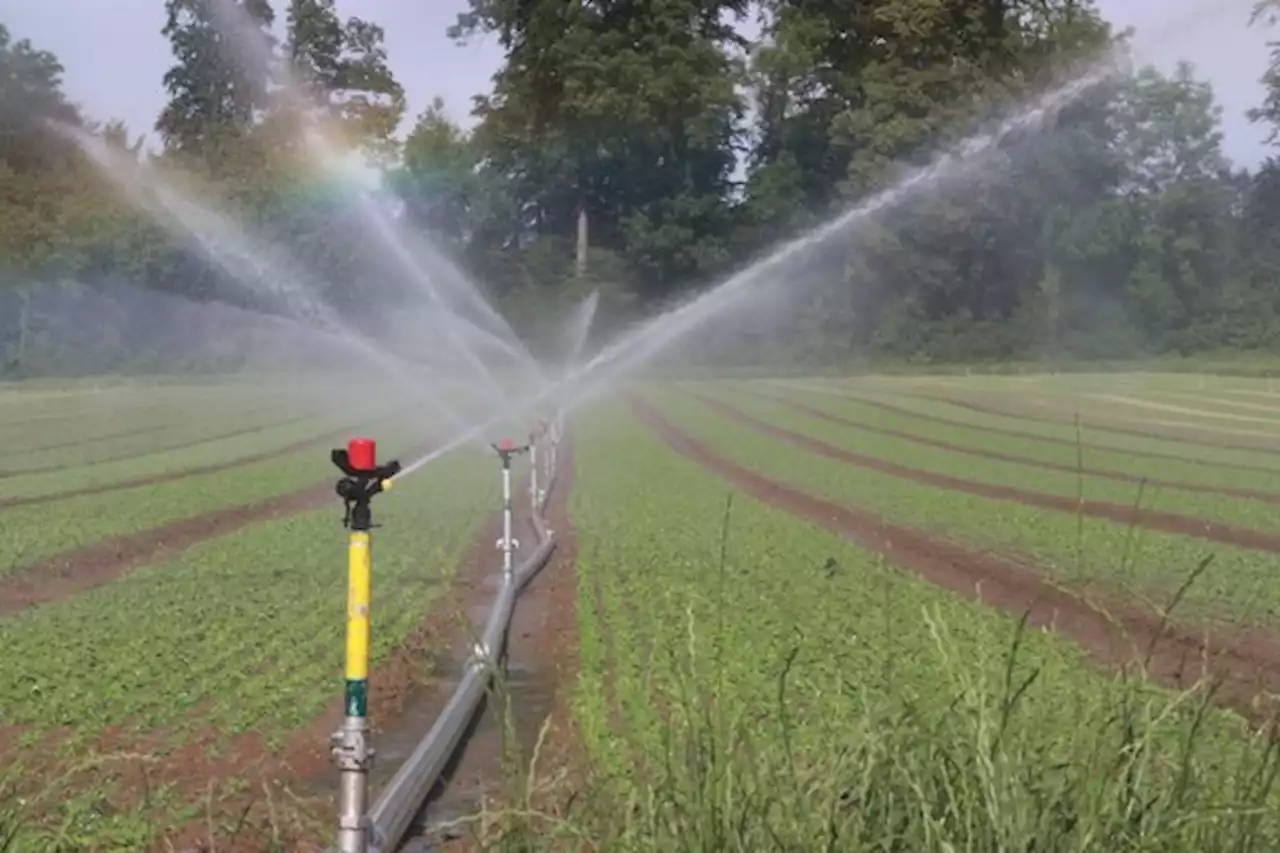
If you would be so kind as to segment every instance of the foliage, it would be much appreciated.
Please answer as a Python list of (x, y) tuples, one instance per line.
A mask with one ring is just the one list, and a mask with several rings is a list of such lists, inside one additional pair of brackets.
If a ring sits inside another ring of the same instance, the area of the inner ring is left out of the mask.
[[(905, 170), (1096, 60), (1101, 51), (1124, 52), (1125, 33), (1114, 33), (1093, 3), (1072, 0), (961, 0), (924, 4), (898, 0), (668, 0), (662, 3), (472, 0), (450, 32), (457, 39), (495, 37), (506, 53), (491, 90), (476, 97), (473, 128), (463, 129), (436, 99), (404, 130), (405, 93), (389, 67), (383, 31), (374, 21), (341, 18), (334, 0), (198, 0), (167, 0), (165, 28), (175, 59), (163, 82), (171, 98), (155, 124), (165, 150), (154, 166), (180, 169), (252, 233), (297, 259), (320, 294), (341, 307), (376, 301), (388, 276), (369, 276), (369, 243), (352, 226), (351, 200), (333, 186), (316, 187), (316, 154), (304, 142), (300, 121), (319, 121), (330, 138), (384, 170), (412, 228), (473, 274), (536, 350), (548, 348), (557, 318), (582, 295), (599, 288), (603, 326), (628, 322), (713, 281), (757, 252), (892, 184)], [(709, 355), (714, 361), (819, 366), (873, 358), (917, 363), (1028, 358), (1109, 358), (1276, 348), (1276, 163), (1235, 170), (1222, 155), (1220, 115), (1211, 90), (1185, 65), (1166, 75), (1145, 67), (1097, 87), (1029, 136), (1013, 139), (966, 180), (899, 204), (787, 273), (788, 309), (774, 316), (773, 337)], [(35, 358), (30, 345), (42, 321), (30, 293), (75, 278), (90, 284), (121, 281), (189, 299), (261, 306), (195, 250), (112, 194), (65, 141), (51, 145), (45, 118), (83, 125), (135, 160), (147, 159), (126, 127), (82, 120), (61, 93), (57, 58), (0, 33), (0, 199), (0, 258), (5, 262), (0, 341), (9, 371), (48, 370), (59, 359)], [(1274, 124), (1280, 74), (1272, 67), (1254, 120)], [(575, 260), (580, 225), (587, 239), (585, 271)], [(239, 39), (219, 38), (229, 16), (237, 20)], [(1275, 3), (1262, 2), (1255, 18), (1266, 26)]]
[[(616, 407), (585, 418), (579, 429), (572, 513), (578, 530), (579, 675), (573, 710), (591, 772), (572, 776), (563, 814), (528, 805), (492, 831), (492, 849), (725, 850), (1080, 850), (1106, 839), (1107, 849), (1183, 851), (1270, 850), (1280, 836), (1275, 816), (1275, 746), (1268, 731), (1250, 732), (1238, 720), (1209, 708), (1202, 688), (1174, 696), (1132, 679), (1095, 673), (1061, 638), (925, 583), (842, 539), (739, 494), (668, 450)], [(716, 443), (744, 460), (750, 450), (730, 438)], [(620, 453), (641, 464), (616, 465)]]

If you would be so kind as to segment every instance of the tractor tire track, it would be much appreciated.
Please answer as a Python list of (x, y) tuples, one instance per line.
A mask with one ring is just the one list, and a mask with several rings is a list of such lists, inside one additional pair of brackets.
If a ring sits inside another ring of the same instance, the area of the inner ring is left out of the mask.
[[(1250, 465), (1204, 460), (1177, 454), (1154, 451), (1111, 447), (1090, 442), (1050, 437), (1023, 430), (976, 424), (936, 414), (922, 412), (848, 392), (840, 391), (838, 396), (875, 409), (921, 421), (957, 428), (975, 430), (986, 434), (1004, 436), (1023, 441), (1077, 449), (1091, 449), (1104, 452), (1121, 453), (1133, 457), (1157, 460), (1172, 460), (1228, 470), (1269, 473), (1280, 476), (1280, 468), (1270, 468), (1263, 465)], [(985, 414), (995, 414), (1016, 419), (1022, 416), (997, 412), (993, 410)], [(1175, 441), (1179, 439), (1150, 435), (1144, 438)], [(765, 392), (753, 390), (749, 393), (773, 397)], [(777, 399), (791, 402), (791, 398), (778, 395)], [(1054, 421), (1055, 425), (1064, 427), (1064, 423)]]
[(1170, 512), (1144, 509), (1133, 505), (1065, 497), (1000, 485), (984, 483), (916, 468), (839, 448), (805, 435), (770, 424), (728, 404), (701, 398), (699, 402), (745, 426), (820, 456), (917, 483), (991, 499), (1086, 516), (1270, 553), (1280, 553), (1280, 534), (1235, 526)]
[(1105, 611), (1053, 583), (1033, 567), (978, 552), (885, 519), (866, 510), (832, 503), (765, 477), (720, 454), (665, 419), (654, 407), (632, 394), (629, 402), (633, 413), (671, 448), (762, 502), (802, 518), (849, 540), (936, 585), (1015, 616), (1027, 615), (1030, 625), (1050, 628), (1083, 648), (1095, 662), (1107, 668), (1123, 668), (1139, 661), (1147, 678), (1176, 689), (1187, 689), (1208, 675), (1216, 684), (1214, 701), (1257, 721), (1270, 718), (1258, 701), (1261, 695), (1280, 686), (1280, 647), (1261, 638), (1217, 636), (1168, 620), (1127, 601), (1109, 602)]
[[(1038, 469), (1107, 479), (1128, 483), (1149, 485), (1195, 493), (1247, 499), (1280, 506), (1280, 493), (1235, 487), (1198, 484), (1144, 476), (1116, 470), (1051, 462), (1024, 455), (982, 449), (917, 435), (902, 430), (871, 425), (851, 418), (842, 417), (794, 400), (762, 392), (752, 391), (753, 395), (778, 403), (808, 416), (846, 427), (902, 440), (923, 446), (931, 447), (957, 454), (1017, 464)], [(705, 403), (714, 399), (690, 392), (685, 392)]]
[[(38, 560), (0, 578), (0, 617), (10, 616), (34, 606), (55, 603), (111, 582), (138, 568), (169, 559), (199, 543), (234, 532), (257, 523), (290, 517), (336, 502), (330, 479), (254, 503), (235, 506), (164, 524), (154, 528), (107, 538)], [(407, 452), (412, 455), (427, 452), (435, 442), (428, 442)]]

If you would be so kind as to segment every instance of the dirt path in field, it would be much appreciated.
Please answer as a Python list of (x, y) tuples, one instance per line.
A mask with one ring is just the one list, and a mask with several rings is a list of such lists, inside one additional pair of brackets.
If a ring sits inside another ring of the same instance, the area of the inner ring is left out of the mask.
[(674, 450), (695, 461), (758, 500), (804, 518), (873, 552), (933, 583), (1016, 616), (1027, 614), (1030, 625), (1052, 628), (1084, 648), (1096, 662), (1111, 668), (1146, 660), (1145, 675), (1173, 688), (1188, 688), (1208, 673), (1217, 683), (1215, 700), (1257, 721), (1270, 716), (1259, 696), (1280, 687), (1280, 647), (1264, 638), (1215, 636), (1166, 620), (1129, 602), (1108, 602), (1104, 610), (1055, 585), (1034, 568), (978, 552), (891, 522), (864, 510), (832, 503), (764, 477), (721, 455), (666, 420), (650, 405), (634, 395), (630, 401), (633, 412)]
[[(1280, 435), (1272, 442), (1235, 442), (1224, 440), (1216, 440), (1202, 436), (1192, 437), (1183, 432), (1164, 432), (1157, 430), (1121, 426), (1110, 422), (1092, 420), (1086, 421), (1082, 418), (1082, 426), (1086, 429), (1144, 438), (1149, 440), (1156, 439), (1219, 449), (1266, 453), (1280, 451)], [(1027, 412), (1007, 410), (995, 405), (960, 398), (944, 394), (935, 394), (918, 391), (902, 391), (902, 395), (935, 402), (948, 404), (982, 414), (1049, 424), (1057, 426), (1071, 426), (1071, 421), (1049, 415), (1039, 415)], [(1214, 427), (1189, 425), (1181, 428), (1214, 432)]]
[[(263, 522), (281, 519), (329, 505), (339, 508), (340, 504), (332, 489), (338, 475), (335, 469), (334, 475), (320, 482), (257, 502), (225, 508), (134, 533), (107, 538), (39, 560), (0, 578), (0, 617), (11, 615), (36, 605), (54, 603), (113, 581), (138, 568), (167, 560), (197, 544)], [(406, 456), (416, 456), (429, 450), (435, 442), (428, 442), (406, 452)]]
[[(464, 747), (447, 774), (447, 784), (433, 793), (416, 834), (403, 845), (408, 849), (425, 846), (440, 853), (472, 849), (477, 839), (466, 819), (499, 801), (523, 806), (522, 785), (531, 770), (535, 779), (548, 780), (552, 768), (562, 767), (576, 741), (568, 698), (577, 673), (576, 597), (578, 580), (575, 571), (577, 540), (568, 515), (568, 501), (573, 481), (573, 460), (570, 440), (562, 444), (559, 477), (546, 512), (548, 525), (558, 538), (557, 548), (546, 567), (530, 582), (517, 601), (507, 642), (507, 678), (478, 717)], [(477, 541), (475, 559), (489, 568), (489, 581), (495, 580), (495, 537)], [(471, 647), (468, 632), (458, 632), (450, 658), (458, 665)], [(491, 582), (483, 606), (473, 611), (473, 619), (486, 615), (497, 587)], [(433, 719), (448, 698), (446, 690), (435, 697)], [(528, 517), (521, 521), (527, 543), (535, 542)], [(504, 738), (504, 718), (508, 719), (516, 742)]]
[(761, 420), (729, 404), (706, 398), (698, 398), (701, 403), (745, 426), (820, 456), (918, 483), (981, 497), (1090, 517), (1272, 553), (1280, 553), (1280, 534), (1235, 526), (1184, 515), (1105, 501), (1087, 500), (1031, 491), (1003, 485), (984, 483), (916, 468), (836, 447), (803, 434), (782, 428)]
[[(926, 413), (848, 392), (842, 391), (836, 394), (827, 394), (890, 413), (955, 428), (975, 430), (990, 435), (1007, 436), (1018, 440), (1076, 449), (1120, 453), (1131, 457), (1162, 460), (1172, 460), (1228, 470), (1271, 473), (1280, 478), (1280, 468), (1272, 468), (1262, 465), (1248, 465), (1205, 460), (1176, 454), (1156, 451), (1108, 447), (1083, 440), (1079, 441), (1055, 438), (1021, 430), (976, 424), (931, 413)], [(992, 411), (987, 414), (1002, 414), (1006, 417), (1018, 418), (1022, 416)], [(1167, 437), (1148, 435), (1145, 438), (1178, 441)], [(773, 397), (774, 395), (752, 389), (751, 393)], [(778, 395), (777, 399), (792, 401), (790, 397)], [(1057, 426), (1070, 425), (1054, 421)]]
[[(1190, 483), (1143, 476), (1117, 470), (1050, 462), (1024, 455), (987, 450), (941, 440), (924, 437), (901, 430), (869, 424), (856, 419), (843, 417), (780, 395), (751, 391), (753, 395), (770, 400), (807, 415), (832, 423), (958, 454), (1018, 464), (1039, 469), (1174, 489), (1190, 492), (1248, 499), (1280, 506), (1280, 493), (1234, 487)], [(714, 399), (691, 392), (685, 392), (705, 402)]]

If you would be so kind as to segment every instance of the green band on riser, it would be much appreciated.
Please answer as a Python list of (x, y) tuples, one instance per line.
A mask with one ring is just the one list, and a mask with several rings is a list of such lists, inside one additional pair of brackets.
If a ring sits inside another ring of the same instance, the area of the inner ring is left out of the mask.
[(367, 680), (360, 679), (358, 680), (346, 680), (345, 685), (345, 716), (367, 717)]

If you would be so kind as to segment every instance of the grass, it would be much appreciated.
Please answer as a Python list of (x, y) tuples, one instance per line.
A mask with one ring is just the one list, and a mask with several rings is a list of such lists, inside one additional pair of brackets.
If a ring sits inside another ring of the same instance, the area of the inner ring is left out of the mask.
[[(1124, 524), (922, 485), (903, 478), (819, 457), (806, 450), (788, 445), (720, 415), (682, 394), (658, 395), (663, 413), (683, 429), (718, 447), (725, 456), (775, 479), (834, 502), (868, 508), (887, 518), (981, 548), (1027, 556), (1064, 583), (1095, 583), (1157, 601), (1168, 597), (1197, 564), (1212, 555), (1212, 564), (1183, 603), (1187, 614), (1249, 626), (1268, 626), (1280, 611), (1280, 585), (1276, 581), (1277, 555), (1209, 542), (1192, 537), (1133, 528)], [(1236, 498), (1222, 498), (1224, 507), (1247, 503)], [(1141, 496), (1135, 486), (1130, 500)], [(1144, 506), (1150, 493), (1142, 492)]]
[[(664, 447), (616, 408), (579, 426), (572, 514), (578, 533), (580, 668), (574, 707), (592, 774), (555, 818), (529, 807), (493, 830), (495, 849), (719, 850), (978, 851), (1160, 850), (1165, 851), (1273, 850), (1280, 841), (1275, 741), (1210, 706), (1205, 692), (1170, 695), (1132, 677), (1099, 675), (1057, 636), (948, 595), (807, 524), (737, 494)], [(608, 464), (625, 453), (632, 465)]]
[[(488, 815), (480, 831), (494, 849), (968, 851), (1266, 851), (1280, 849), (1280, 760), (1273, 735), (1215, 707), (1207, 684), (1181, 695), (1154, 688), (1137, 669), (1103, 674), (1061, 637), (941, 590), (807, 522), (752, 500), (664, 446), (619, 404), (605, 405), (577, 419), (571, 516), (577, 537), (579, 671), (571, 693), (578, 762), (509, 797), (510, 810)], [(168, 780), (139, 796), (131, 769), (186, 753), (215, 769), (245, 737), (283, 754), (336, 697), (342, 650), (342, 532), (334, 505), (208, 539), (101, 586), (0, 619), (0, 780), (0, 849), (39, 850), (146, 848), (193, 820), (224, 841), (244, 830), (206, 794)], [(1260, 448), (1217, 448), (1169, 434), (1146, 437), (1030, 420), (1021, 414), (1081, 408), (1101, 423), (1129, 406), (1081, 396), (1101, 389), (1194, 409), (1195, 438), (1241, 444), (1236, 426), (1272, 429), (1269, 382), (1236, 378), (1200, 393), (1200, 377), (1121, 377), (1103, 388), (1096, 377), (946, 379), (953, 398), (989, 402), (1010, 412), (994, 416), (910, 395), (937, 379), (799, 380), (762, 386), (867, 427), (836, 424), (745, 392), (737, 381), (702, 388), (763, 420), (852, 451), (929, 471), (1053, 494), (1149, 504), (1251, 528), (1279, 530), (1266, 504), (977, 458), (874, 431), (888, 429), (971, 448), (1210, 486), (1280, 491), (1272, 457)], [(322, 446), (153, 486), (59, 499), (59, 493), (234, 461), (321, 434), (346, 422), (311, 389), (238, 382), (25, 391), (22, 384), (0, 389), (0, 430), (18, 460), (46, 453), (60, 471), (0, 479), (0, 502), (9, 494), (49, 494), (48, 504), (0, 509), (0, 575), (93, 542), (299, 489), (335, 477)], [(939, 489), (813, 456), (663, 387), (646, 391), (669, 419), (735, 461), (796, 488), (986, 550), (1015, 553), (1062, 581), (1126, 591), (1163, 607), (1205, 556), (1214, 560), (1179, 604), (1178, 614), (1270, 631), (1280, 602), (1277, 556)], [(462, 450), (380, 500), (374, 585), (375, 668), (402, 644), (442, 592), (496, 500), (488, 462)], [(261, 790), (254, 848), (288, 850), (313, 814), (274, 788)], [(404, 448), (441, 424), (387, 415), (371, 429), (384, 448)], [(1066, 442), (1058, 445), (983, 432), (992, 425)], [(232, 774), (209, 782), (234, 793), (256, 783)], [(260, 424), (255, 434), (213, 439), (236, 425)], [(847, 394), (898, 405), (906, 415), (859, 403)], [(105, 436), (132, 426), (165, 438)], [(395, 409), (395, 397), (377, 392), (377, 412)], [(119, 754), (141, 743), (148, 751), (123, 763)], [(102, 462), (112, 454), (151, 448), (137, 457)]]

